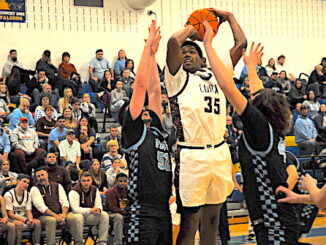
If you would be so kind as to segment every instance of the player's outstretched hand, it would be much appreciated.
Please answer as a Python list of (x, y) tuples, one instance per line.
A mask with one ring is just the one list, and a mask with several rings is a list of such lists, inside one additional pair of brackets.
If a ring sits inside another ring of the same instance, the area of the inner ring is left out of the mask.
[(155, 55), (158, 49), (160, 40), (161, 40), (161, 36), (160, 27), (157, 27), (155, 19), (154, 21), (153, 19), (149, 28), (149, 34), (147, 39), (146, 40), (146, 45), (147, 45), (151, 48), (151, 52), (154, 56)]
[(203, 24), (205, 28), (205, 34), (203, 40), (204, 44), (208, 44), (212, 43), (212, 40), (214, 36), (214, 33), (212, 28), (210, 24), (205, 20), (204, 22), (203, 20)]
[(306, 174), (301, 176), (299, 182), (298, 180), (301, 189), (309, 192), (309, 191), (312, 187), (316, 187), (317, 183), (317, 180), (313, 178), (308, 174)]
[(297, 203), (299, 195), (290, 190), (283, 186), (279, 186), (276, 190), (276, 193), (277, 195), (282, 193), (287, 197), (282, 198), (276, 201), (279, 203)]
[(255, 46), (255, 42), (252, 42), (248, 56), (246, 53), (246, 49), (243, 49), (242, 51), (244, 62), (246, 66), (251, 65), (257, 66), (259, 60), (263, 55), (264, 54), (263, 51), (264, 47), (260, 45), (262, 44), (261, 43), (257, 43), (259, 44)]

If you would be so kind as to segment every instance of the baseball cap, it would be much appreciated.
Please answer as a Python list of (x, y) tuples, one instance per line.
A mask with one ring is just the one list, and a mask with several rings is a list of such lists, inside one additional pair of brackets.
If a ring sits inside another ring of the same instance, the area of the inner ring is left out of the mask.
[(278, 72), (274, 72), (276, 71), (272, 72), (271, 76), (272, 75), (278, 75)]
[(67, 134), (75, 134), (75, 133), (74, 129), (69, 129), (67, 132)]
[(301, 105), (300, 110), (307, 109), (309, 109), (309, 107), (305, 105)]
[(20, 122), (24, 122), (24, 121), (28, 122), (29, 121), (27, 117), (22, 117), (21, 119), (20, 117)]
[(71, 105), (76, 104), (74, 103), (79, 103), (80, 102), (78, 98), (74, 97), (72, 97), (70, 101)]

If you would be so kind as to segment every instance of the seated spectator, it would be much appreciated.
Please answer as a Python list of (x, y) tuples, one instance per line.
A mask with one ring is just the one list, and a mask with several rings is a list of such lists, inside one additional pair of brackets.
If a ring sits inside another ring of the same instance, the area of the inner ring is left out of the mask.
[(282, 88), (282, 93), (286, 94), (287, 96), (290, 91), (291, 87), (291, 83), (289, 79), (287, 77), (286, 71), (281, 71), (279, 74), (279, 76), (277, 80), (278, 83), (281, 84)]
[(292, 109), (295, 108), (296, 104), (298, 103), (302, 103), (307, 97), (305, 93), (305, 89), (302, 84), (302, 81), (300, 80), (296, 80), (294, 86), (292, 86), (288, 95), (288, 100), (290, 105)]
[(171, 135), (171, 133), (175, 132), (175, 127), (173, 123), (171, 114), (170, 107), (168, 104), (167, 106), (163, 107), (164, 112), (162, 120), (162, 126), (165, 131), (170, 135)]
[(2, 160), (4, 159), (0, 160), (0, 169), (1, 167), (0, 176), (0, 194), (2, 195), (9, 189), (16, 185), (16, 182), (18, 174), (10, 171), (10, 164), (9, 160)]
[(52, 116), (55, 110), (51, 105), (47, 105), (44, 110), (44, 116), (40, 117), (37, 121), (36, 126), (36, 132), (38, 135), (40, 143), (40, 147), (43, 149), (47, 149), (47, 145), (50, 132), (54, 129), (56, 125), (56, 121)]
[[(41, 98), (41, 105), (39, 105), (36, 109), (34, 113), (34, 118), (36, 122), (40, 119), (40, 118), (45, 116), (45, 110), (50, 104), (50, 99), (48, 95), (43, 95)], [(57, 111), (56, 111), (51, 105), (53, 114), (52, 112), (51, 119), (52, 117), (55, 121), (57, 119), (58, 115)]]
[(118, 77), (121, 73), (121, 71), (125, 68), (127, 56), (126, 58), (126, 53), (122, 48), (118, 53), (118, 57), (116, 61), (115, 62), (114, 68), (115, 76), (116, 77)]
[(106, 197), (106, 207), (110, 214), (110, 219), (113, 225), (114, 237), (113, 244), (122, 244), (124, 218), (128, 213), (126, 209), (129, 203), (128, 201), (127, 194), (128, 179), (127, 175), (123, 173), (119, 173), (116, 177), (116, 184), (108, 190)]
[(103, 77), (106, 70), (110, 70), (112, 75), (114, 74), (113, 69), (113, 68), (110, 63), (106, 58), (103, 58), (103, 51), (102, 49), (98, 49), (97, 51), (96, 49), (96, 57), (93, 58), (89, 63), (89, 82), (91, 85), (93, 92), (99, 92), (100, 88), (100, 81)]
[(280, 55), (277, 59), (277, 63), (275, 64), (276, 72), (280, 73), (282, 71), (286, 71), (286, 74), (287, 72), (289, 78), (291, 81), (295, 81), (296, 79), (293, 74), (289, 72), (289, 70), (285, 65), (285, 61), (286, 57), (284, 55)]
[(302, 103), (297, 103), (295, 107), (295, 110), (293, 112), (293, 118), (292, 116), (293, 122), (293, 127), (295, 123), (300, 114), (301, 107)]
[(17, 54), (17, 50), (13, 49), (12, 48), (9, 52), (8, 59), (6, 63), (5, 63), (3, 68), (2, 75), (4, 78), (8, 77), (11, 73), (13, 67), (15, 66), (21, 68), (23, 68), (22, 64), (18, 61)]
[(96, 110), (95, 106), (91, 103), (91, 100), (89, 94), (84, 94), (83, 97), (83, 101), (80, 106), (80, 108), (83, 113), (83, 115), (86, 115), (89, 119), (90, 125), (93, 129), (94, 127), (95, 132), (98, 132), (98, 124), (96, 118)]
[[(32, 104), (35, 104), (39, 101), (35, 101), (35, 96), (38, 96), (42, 91), (42, 88), (44, 84), (48, 84), (49, 83), (49, 79), (46, 76), (46, 72), (43, 70), (38, 70), (37, 74), (26, 84), (28, 88), (27, 93), (29, 96), (34, 97), (34, 103)], [(39, 97), (36, 97), (36, 98), (37, 99)]]
[(126, 91), (122, 88), (123, 86), (123, 82), (121, 81), (117, 81), (116, 86), (116, 88), (111, 92), (110, 109), (111, 112), (118, 112), (119, 110), (123, 105), (126, 101), (129, 101), (129, 97), (127, 97)]
[(66, 140), (61, 141), (59, 145), (60, 156), (65, 166), (69, 163), (72, 163), (76, 165), (79, 170), (79, 166), (81, 159), (81, 149), (80, 144), (79, 142), (75, 140), (75, 132), (73, 129), (69, 129), (66, 136)]
[(122, 81), (123, 85), (122, 89), (126, 92), (127, 96), (127, 97), (131, 98), (132, 92), (132, 84), (134, 81), (134, 77), (133, 79), (130, 75), (130, 70), (126, 68), (122, 70), (120, 75), (117, 79), (117, 83), (118, 81)]
[(49, 176), (49, 180), (53, 182), (61, 184), (67, 193), (71, 190), (72, 184), (68, 170), (62, 166), (58, 165), (57, 158), (55, 154), (56, 153), (50, 152), (46, 154), (45, 163), (48, 167), (47, 171)]
[(320, 65), (322, 65), (323, 69), (322, 67), (322, 71), (325, 75), (326, 71), (326, 57), (324, 57), (321, 59)]
[(66, 137), (68, 129), (66, 128), (65, 127), (65, 119), (63, 116), (59, 116), (57, 122), (57, 127), (51, 130), (48, 141), (48, 150), (50, 150), (54, 148), (58, 149), (59, 147), (60, 142), (66, 139)]
[(307, 154), (311, 154), (316, 153), (317, 149), (316, 139), (317, 133), (314, 123), (307, 115), (308, 115), (308, 109), (309, 108), (304, 105), (302, 105), (300, 109), (300, 115), (296, 121), (294, 126), (294, 130), (295, 140), (301, 150), (302, 150)]
[(76, 69), (74, 65), (71, 63), (70, 62), (70, 54), (67, 52), (63, 52), (62, 57), (62, 63), (60, 63), (58, 71), (59, 75), (60, 76), (66, 79), (70, 80), (71, 76), (72, 73), (74, 72), (78, 74)]
[(101, 170), (101, 165), (98, 159), (93, 159), (92, 162), (89, 172), (91, 173), (93, 179), (93, 183), (99, 190), (101, 195), (106, 195), (108, 188), (107, 190), (108, 185), (107, 178), (105, 172)]
[(119, 148), (119, 144), (117, 140), (111, 140), (107, 142), (107, 148), (110, 150), (106, 153), (105, 153), (102, 159), (101, 164), (101, 168), (103, 171), (107, 171), (112, 165), (112, 161), (114, 158), (118, 158), (121, 159), (122, 157), (118, 152)]
[(10, 140), (8, 135), (3, 127), (3, 120), (4, 119), (0, 118), (0, 160), (7, 160), (11, 149), (10, 146)]
[(116, 179), (117, 174), (122, 173), (120, 172), (127, 174), (128, 176), (128, 170), (124, 161), (123, 161), (119, 158), (118, 157), (114, 157), (112, 160), (112, 166), (107, 169), (106, 172), (106, 173), (108, 184), (109, 187), (113, 186)]
[(89, 147), (91, 147), (92, 155), (93, 153), (93, 158), (100, 159), (100, 153), (98, 149), (95, 145), (96, 134), (94, 129), (90, 127), (89, 122), (87, 117), (83, 116), (80, 120), (79, 123), (79, 127), (75, 130), (76, 136), (76, 140), (77, 138), (80, 142), (81, 131), (80, 128), (83, 127), (87, 127), (87, 132), (84, 131), (84, 137), (86, 136), (88, 140), (84, 143), (81, 143), (82, 159), (89, 158), (89, 155), (88, 157), (84, 155), (90, 154), (89, 153)]
[[(82, 159), (91, 159), (93, 158), (93, 154), (92, 149), (90, 145), (87, 145), (88, 140), (89, 142), (90, 137), (88, 137), (88, 130), (87, 126), (80, 126), (79, 129), (79, 137), (77, 138), (79, 141), (81, 145), (82, 149), (82, 150), (84, 154), (82, 154)], [(83, 144), (85, 147), (82, 146)]]
[(73, 96), (73, 93), (71, 88), (66, 88), (65, 87), (64, 92), (63, 98), (60, 98), (58, 102), (59, 111), (62, 115), (64, 108), (65, 108), (72, 105), (71, 104), (70, 102)]
[(0, 99), (1, 99), (6, 102), (7, 107), (10, 102), (10, 98), (8, 90), (6, 84), (2, 83), (0, 83)]
[[(6, 119), (7, 117), (10, 113), (10, 111), (8, 107), (8, 103), (1, 97), (3, 96), (0, 96), (0, 117), (5, 119), (7, 120), (9, 119)], [(2, 93), (2, 88), (5, 88), (6, 90), (6, 86), (4, 85), (0, 85), (0, 93)]]
[(35, 109), (40, 103), (40, 98), (45, 95), (49, 96), (50, 100), (50, 105), (52, 105), (56, 110), (58, 107), (58, 101), (60, 97), (58, 92), (55, 88), (55, 90), (52, 90), (52, 86), (49, 84), (43, 84), (41, 93), (39, 90), (34, 90), (33, 97), (34, 101), (34, 105)]
[[(314, 70), (310, 74), (307, 86), (308, 89), (312, 89), (314, 90), (316, 94), (320, 94), (321, 97), (326, 97), (326, 74), (324, 73), (323, 72), (323, 66), (321, 65), (317, 65)], [(321, 93), (318, 93), (319, 92)]]
[(19, 107), (15, 109), (14, 110), (11, 114), (11, 117), (9, 123), (9, 128), (12, 130), (14, 130), (20, 121), (20, 119), (24, 117), (28, 119), (27, 120), (30, 126), (33, 127), (35, 126), (35, 121), (30, 111), (29, 110), (30, 104), (28, 100), (23, 98), (21, 98)]
[(270, 77), (272, 74), (272, 73), (276, 71), (275, 62), (276, 61), (272, 58), (271, 57), (268, 61), (268, 62), (265, 68), (268, 76)]
[(265, 89), (266, 88), (269, 88), (275, 91), (275, 92), (282, 93), (282, 85), (278, 83), (277, 78), (278, 80), (278, 74), (277, 72), (273, 72), (271, 76), (270, 75), (270, 80), (264, 84)]
[[(116, 124), (111, 124), (109, 130), (109, 135), (105, 137), (105, 142), (104, 140), (101, 144), (101, 151), (104, 153), (109, 151), (108, 145), (108, 141), (113, 140), (117, 140), (120, 147), (121, 143), (121, 136), (119, 130), (119, 126)], [(123, 152), (119, 148), (118, 152), (121, 153)]]
[(302, 104), (307, 107), (309, 108), (309, 112), (311, 116), (311, 118), (315, 118), (314, 117), (319, 114), (318, 113), (320, 108), (320, 104), (317, 99), (315, 92), (312, 90), (311, 89), (308, 93), (308, 98)]
[(240, 92), (248, 99), (250, 99), (251, 95), (250, 94), (249, 83), (249, 79), (247, 75), (246, 77), (244, 77), (243, 83), (240, 89)]
[(261, 56), (258, 61), (257, 68), (258, 66), (258, 73), (259, 77), (261, 80), (268, 79), (268, 77), (269, 77), (265, 68), (265, 67), (262, 66), (262, 61)]
[(15, 65), (12, 69), (11, 73), (6, 79), (6, 84), (8, 87), (9, 94), (13, 103), (17, 103), (20, 97), (23, 97), (28, 99), (31, 100), (30, 96), (26, 95), (27, 89), (28, 89), (26, 85), (29, 81), (30, 77), (29, 77), (31, 73), (35, 74), (35, 72), (33, 72), (27, 71), (16, 66)]
[(127, 59), (125, 64), (125, 68), (126, 68), (130, 70), (130, 77), (135, 78), (134, 65), (134, 61), (131, 59)]
[(0, 232), (2, 233), (7, 232), (7, 236), (6, 240), (8, 245), (15, 245), (16, 237), (16, 227), (14, 223), (10, 221), (8, 215), (6, 211), (6, 205), (5, 200), (1, 195), (0, 197), (0, 225)]
[(69, 193), (69, 199), (73, 213), (76, 215), (79, 224), (94, 225), (98, 227), (98, 236), (96, 244), (107, 244), (109, 228), (109, 216), (107, 212), (103, 211), (102, 202), (99, 190), (96, 186), (92, 185), (92, 175), (88, 172), (82, 172), (79, 183), (75, 185)]
[(314, 119), (315, 125), (318, 135), (316, 140), (319, 141), (325, 142), (326, 144), (326, 106), (325, 104), (321, 104), (320, 106), (320, 110), (318, 114)]
[(75, 244), (79, 245), (83, 245), (83, 238), (82, 234), (83, 228), (83, 224), (78, 221), (77, 216), (72, 213), (68, 213), (69, 209), (69, 203), (64, 189), (61, 184), (56, 183), (49, 180), (49, 176), (47, 172), (46, 168), (42, 167), (36, 170), (35, 175), (37, 180), (37, 184), (31, 188), (30, 193), (33, 205), (34, 205), (40, 216), (39, 218), (43, 226), (45, 226), (46, 232), (46, 244), (56, 244), (56, 234), (57, 224), (66, 224), (71, 232)]
[(6, 209), (8, 213), (9, 218), (12, 220), (16, 227), (16, 244), (19, 245), (21, 244), (22, 236), (22, 231), (27, 227), (33, 231), (33, 241), (35, 245), (39, 245), (41, 240), (41, 236), (42, 228), (40, 220), (34, 218), (32, 212), (32, 204), (30, 194), (27, 190), (30, 183), (30, 176), (23, 174), (19, 174), (17, 178), (17, 186), (13, 189), (9, 190), (4, 196), (6, 203)]
[(72, 116), (74, 120), (75, 118), (78, 122), (80, 120), (83, 115), (84, 115), (82, 110), (80, 108), (80, 102), (78, 98), (74, 97), (72, 97), (70, 101), (70, 102), (72, 109)]
[(12, 132), (11, 137), (12, 147), (14, 151), (17, 158), (17, 162), (19, 166), (22, 173), (27, 173), (27, 165), (26, 160), (30, 161), (36, 158), (39, 158), (41, 153), (45, 151), (39, 148), (39, 141), (37, 133), (32, 129), (29, 128), (28, 122), (28, 118), (22, 117), (18, 126)]
[(78, 120), (74, 118), (73, 119), (73, 115), (72, 108), (69, 106), (65, 108), (64, 109), (62, 114), (65, 119), (65, 128), (70, 129), (76, 129), (78, 126)]
[(102, 90), (102, 91), (97, 94), (97, 97), (104, 102), (105, 105), (109, 104), (111, 96), (111, 92), (115, 87), (115, 81), (114, 81), (110, 70), (108, 70), (104, 72), (104, 76), (103, 77), (101, 80), (100, 86)]

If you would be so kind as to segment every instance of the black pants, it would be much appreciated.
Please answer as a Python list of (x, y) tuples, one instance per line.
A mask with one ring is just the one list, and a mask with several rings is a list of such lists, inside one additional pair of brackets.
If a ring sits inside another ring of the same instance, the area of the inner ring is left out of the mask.
[(220, 213), (220, 218), (219, 225), (218, 229), (220, 238), (222, 241), (229, 241), (230, 239), (230, 234), (228, 221), (227, 210), (227, 202), (225, 201), (222, 206)]

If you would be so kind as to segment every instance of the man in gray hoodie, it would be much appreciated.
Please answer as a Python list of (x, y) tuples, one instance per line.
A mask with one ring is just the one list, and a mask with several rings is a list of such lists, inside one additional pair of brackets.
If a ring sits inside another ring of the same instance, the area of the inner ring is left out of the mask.
[(17, 162), (19, 166), (22, 173), (27, 173), (27, 167), (26, 160), (32, 160), (40, 157), (45, 150), (39, 148), (39, 141), (37, 133), (33, 129), (29, 128), (29, 122), (27, 117), (21, 117), (19, 123), (16, 128), (12, 131), (11, 138), (12, 145), (15, 154), (17, 158)]

